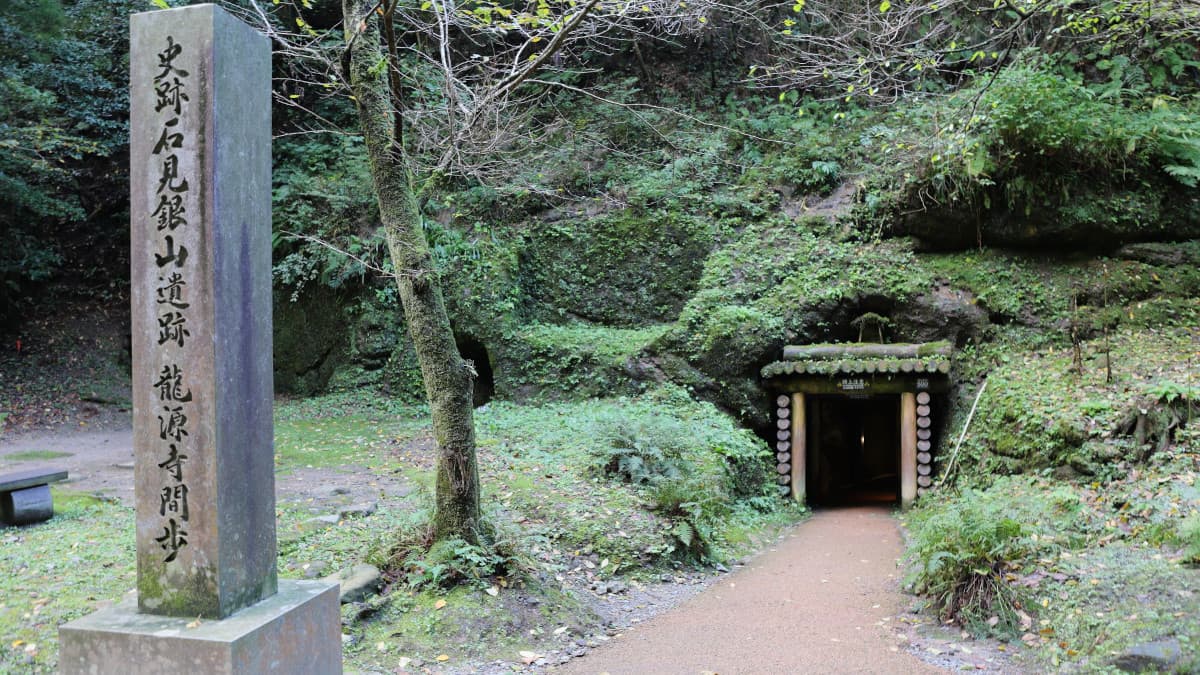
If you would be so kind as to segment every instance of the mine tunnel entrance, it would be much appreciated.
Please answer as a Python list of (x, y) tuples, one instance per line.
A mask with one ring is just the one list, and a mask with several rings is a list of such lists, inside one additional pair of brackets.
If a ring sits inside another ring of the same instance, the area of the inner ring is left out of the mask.
[(934, 452), (939, 425), (935, 409), (947, 409), (952, 346), (948, 342), (912, 344), (834, 344), (785, 346), (783, 359), (764, 366), (761, 372), (769, 388), (774, 391), (776, 470), (780, 495), (811, 504), (897, 503), (905, 509), (931, 488), (935, 463)]
[(495, 391), (494, 374), (487, 349), (481, 342), (470, 336), (456, 336), (456, 343), (459, 353), (463, 359), (471, 361), (476, 372), (473, 393), (473, 405), (477, 408), (488, 403), (493, 399)]
[(900, 395), (820, 395), (807, 397), (805, 418), (809, 420), (807, 431), (807, 496), (811, 504), (821, 506), (873, 503), (892, 504), (900, 501), (900, 456), (901, 452)]

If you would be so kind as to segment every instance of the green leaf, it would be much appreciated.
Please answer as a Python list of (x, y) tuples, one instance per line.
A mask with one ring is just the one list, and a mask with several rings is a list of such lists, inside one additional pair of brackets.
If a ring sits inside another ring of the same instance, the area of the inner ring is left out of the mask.
[(157, 7), (161, 9), (170, 9), (170, 7), (166, 1), (167, 0), (151, 0), (152, 4)]
[(891, 6), (890, 0), (883, 0), (879, 6), (879, 10), (881, 13), (885, 13), (890, 10)]

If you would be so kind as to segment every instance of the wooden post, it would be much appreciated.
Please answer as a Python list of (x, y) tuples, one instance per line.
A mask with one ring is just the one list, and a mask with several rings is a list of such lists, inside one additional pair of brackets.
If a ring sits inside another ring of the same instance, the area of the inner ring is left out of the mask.
[(792, 452), (791, 462), (792, 468), (792, 495), (795, 500), (801, 503), (806, 502), (806, 460), (805, 398), (803, 393), (793, 393), (792, 398), (791, 430)]
[(901, 480), (900, 493), (901, 507), (907, 509), (912, 505), (917, 493), (917, 469), (916, 454), (917, 432), (916, 398), (914, 392), (901, 393), (901, 431), (900, 472)]

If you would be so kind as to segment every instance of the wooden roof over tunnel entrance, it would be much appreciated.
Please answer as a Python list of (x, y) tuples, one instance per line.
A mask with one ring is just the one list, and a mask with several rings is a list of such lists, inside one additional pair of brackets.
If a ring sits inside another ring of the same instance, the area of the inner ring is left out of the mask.
[(863, 393), (898, 393), (921, 390), (943, 391), (947, 388), (953, 348), (949, 342), (914, 344), (823, 344), (785, 347), (782, 360), (767, 365), (760, 371), (769, 388), (776, 391), (812, 393), (847, 393), (854, 390)]

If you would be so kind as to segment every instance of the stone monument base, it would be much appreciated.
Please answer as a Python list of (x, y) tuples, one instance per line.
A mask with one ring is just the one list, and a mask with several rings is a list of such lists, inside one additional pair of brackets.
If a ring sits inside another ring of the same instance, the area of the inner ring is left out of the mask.
[(63, 675), (154, 675), (170, 673), (201, 673), (219, 675), (276, 673), (282, 675), (341, 675), (342, 663), (338, 585), (315, 581), (280, 580), (277, 594), (222, 620), (196, 620), (138, 613), (136, 598), (61, 626), (59, 672)]

